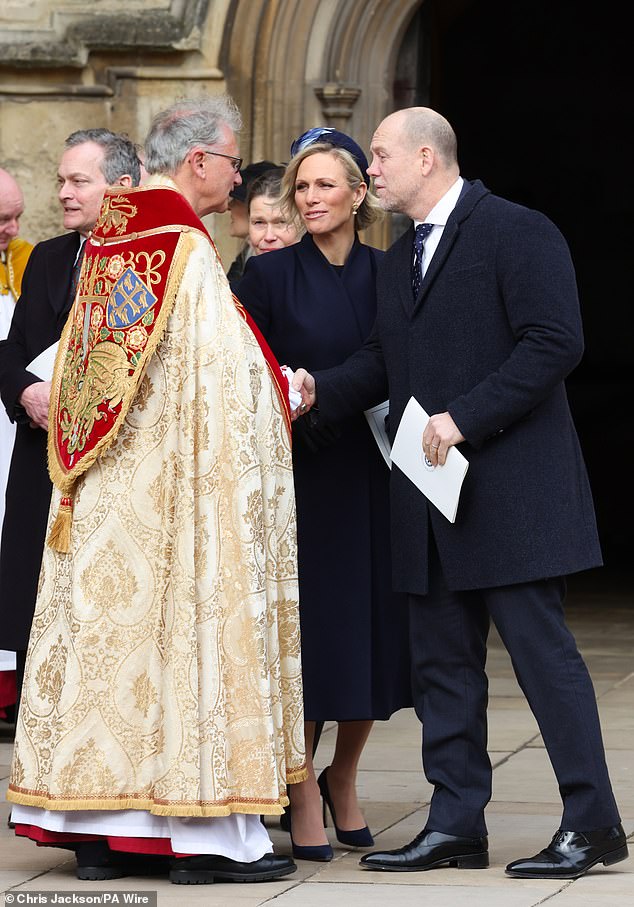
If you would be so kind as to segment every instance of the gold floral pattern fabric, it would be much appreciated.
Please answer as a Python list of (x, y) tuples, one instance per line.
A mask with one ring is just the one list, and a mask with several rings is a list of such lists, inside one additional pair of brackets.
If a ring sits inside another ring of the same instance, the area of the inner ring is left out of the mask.
[[(153, 355), (115, 442), (77, 481), (70, 553), (62, 554), (46, 546), (30, 643), (8, 797), (13, 802), (55, 810), (143, 808), (159, 815), (212, 816), (239, 813), (279, 814), (287, 803), (286, 785), (305, 778), (294, 499), (290, 440), (278, 396), (257, 341), (235, 307), (220, 263), (208, 239), (192, 233), (177, 254), (186, 254), (184, 278), (162, 340)], [(50, 513), (55, 516), (61, 495), (55, 490)]]

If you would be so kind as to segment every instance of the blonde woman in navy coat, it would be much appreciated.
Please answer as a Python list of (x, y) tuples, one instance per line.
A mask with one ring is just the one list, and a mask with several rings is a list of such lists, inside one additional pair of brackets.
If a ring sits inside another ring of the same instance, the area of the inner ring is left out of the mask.
[[(333, 854), (325, 830), (326, 804), (332, 813), (338, 840), (348, 846), (370, 846), (374, 842), (358, 805), (355, 782), (358, 762), (374, 719), (387, 719), (396, 710), (411, 705), (406, 598), (392, 594), (388, 502), (389, 471), (379, 453), (362, 410), (344, 424), (324, 424), (314, 412), (294, 424), (294, 462), (297, 508), (300, 597), (307, 753), (312, 753), (316, 725), (324, 721), (338, 721), (336, 748), (331, 765), (316, 779), (311, 763), (309, 780), (291, 788), (293, 853), (296, 858), (330, 860)], [(351, 138), (332, 129), (315, 128), (294, 142), (284, 181), (282, 204), (307, 230), (299, 244), (250, 259), (236, 293), (265, 336), (279, 361), (291, 367), (309, 364), (315, 369), (336, 366), (361, 346), (373, 327), (376, 311), (375, 281), (377, 264), (383, 253), (359, 242), (357, 231), (372, 223), (378, 212), (374, 198), (368, 192), (365, 154)]]

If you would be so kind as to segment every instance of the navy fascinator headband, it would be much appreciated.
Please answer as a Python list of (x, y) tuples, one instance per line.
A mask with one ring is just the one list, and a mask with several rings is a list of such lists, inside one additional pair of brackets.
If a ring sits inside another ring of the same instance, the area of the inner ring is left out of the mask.
[(331, 127), (313, 127), (301, 135), (292, 143), (290, 151), (292, 158), (313, 144), (322, 143), (341, 148), (349, 152), (359, 167), (364, 182), (369, 186), (370, 179), (366, 172), (368, 165), (368, 161), (365, 154), (359, 145), (347, 135)]

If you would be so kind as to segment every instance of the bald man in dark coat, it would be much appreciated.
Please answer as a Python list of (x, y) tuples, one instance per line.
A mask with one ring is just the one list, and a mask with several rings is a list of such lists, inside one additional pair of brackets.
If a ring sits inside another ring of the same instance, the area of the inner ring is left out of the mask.
[(627, 845), (608, 775), (593, 685), (563, 613), (566, 575), (602, 564), (589, 483), (563, 384), (583, 354), (583, 339), (574, 268), (563, 236), (545, 216), (492, 195), (480, 181), (464, 182), (459, 173), (455, 133), (445, 119), (429, 108), (409, 108), (386, 117), (373, 135), (370, 173), (384, 208), (407, 214), (415, 222), (384, 256), (377, 276), (377, 321), (370, 341), (341, 367), (309, 375), (298, 369), (293, 383), (302, 389), (305, 408), (317, 402), (324, 418), (340, 420), (389, 396), (392, 436), (411, 395), (432, 415), (420, 441), (431, 466), (444, 465), (448, 451), (456, 445), (469, 461), (455, 523), (449, 523), (396, 466), (392, 469), (391, 492), (394, 580), (396, 589), (409, 593), (414, 700), (423, 728), (424, 773), (434, 789), (426, 825), (413, 842), (397, 850), (368, 854), (360, 861), (365, 868), (389, 871), (423, 870), (442, 865), (483, 868), (489, 864), (484, 809), (491, 796), (491, 767), (487, 752), (486, 640), (491, 619), (508, 649), (519, 682), (535, 716), (558, 781), (563, 804), (562, 823), (549, 844), (537, 855), (508, 864), (509, 876), (529, 878), (576, 878), (595, 865), (614, 863), (627, 857)]

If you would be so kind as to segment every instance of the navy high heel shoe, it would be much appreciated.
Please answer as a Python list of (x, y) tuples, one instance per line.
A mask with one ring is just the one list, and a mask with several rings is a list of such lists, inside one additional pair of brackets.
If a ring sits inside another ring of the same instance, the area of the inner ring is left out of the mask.
[(332, 860), (334, 855), (331, 845), (328, 843), (321, 845), (299, 845), (294, 842), (292, 830), (292, 822), (289, 816), (289, 829), (291, 841), (293, 857), (296, 859), (323, 862), (328, 862)]
[(374, 843), (374, 839), (367, 825), (362, 828), (354, 830), (342, 830), (337, 826), (334, 806), (330, 794), (327, 781), (327, 768), (325, 768), (320, 775), (318, 779), (318, 785), (322, 795), (323, 801), (323, 815), (324, 827), (327, 827), (326, 806), (330, 811), (336, 834), (337, 840), (344, 845), (355, 847), (371, 847)]

